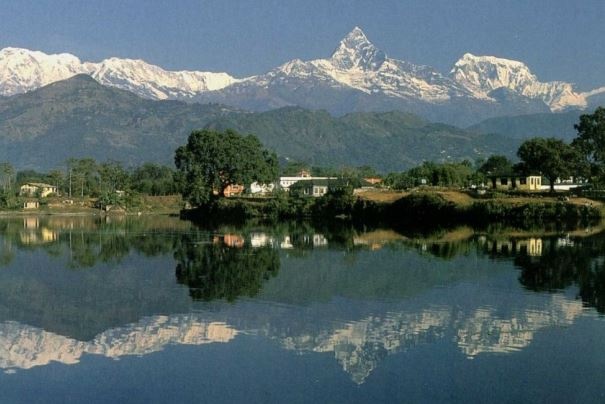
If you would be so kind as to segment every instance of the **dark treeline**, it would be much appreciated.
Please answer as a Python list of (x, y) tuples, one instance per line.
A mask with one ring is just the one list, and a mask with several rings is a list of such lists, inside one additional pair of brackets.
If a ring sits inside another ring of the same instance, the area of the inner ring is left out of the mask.
[(405, 189), (424, 184), (436, 186), (453, 186), (460, 187), (487, 183), (491, 176), (516, 176), (539, 175), (545, 178), (553, 192), (555, 182), (559, 179), (573, 178), (590, 184), (595, 188), (602, 188), (605, 183), (605, 108), (599, 106), (593, 114), (586, 114), (581, 116), (578, 124), (574, 125), (578, 135), (570, 144), (558, 139), (537, 137), (529, 139), (522, 143), (517, 152), (518, 160), (515, 164), (505, 156), (494, 155), (485, 160), (438, 164), (431, 162), (425, 162), (420, 166), (401, 173), (394, 173), (387, 175), (385, 183), (395, 189)]
[(18, 171), (8, 163), (0, 163), (0, 206), (7, 207), (15, 196), (19, 194), (19, 186), (28, 183), (43, 183), (57, 187), (58, 194), (64, 197), (79, 198), (89, 197), (100, 198), (108, 198), (117, 193), (125, 194), (130, 192), (156, 196), (177, 194), (179, 192), (175, 178), (176, 173), (173, 168), (153, 163), (146, 163), (138, 167), (124, 167), (122, 163), (114, 161), (98, 162), (91, 158), (71, 159), (65, 162), (65, 167), (44, 172), (28, 169)]

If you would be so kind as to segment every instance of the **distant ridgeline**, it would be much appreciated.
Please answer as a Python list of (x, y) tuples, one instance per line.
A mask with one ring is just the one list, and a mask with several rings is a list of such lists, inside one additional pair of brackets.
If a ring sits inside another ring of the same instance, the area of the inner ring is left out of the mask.
[(221, 129), (232, 128), (242, 133), (253, 133), (269, 148), (277, 152), (280, 157), (326, 166), (349, 166), (370, 165), (384, 171), (405, 169), (426, 160), (442, 161), (468, 159), (472, 160), (495, 153), (512, 154), (519, 143), (498, 135), (482, 135), (447, 125), (430, 123), (414, 115), (401, 112), (379, 113), (357, 113), (338, 118), (321, 111), (311, 111), (298, 108), (287, 108), (261, 113), (239, 112), (231, 108), (215, 104), (188, 104), (177, 101), (154, 101), (143, 99), (129, 92), (100, 85), (89, 77), (82, 75), (44, 87), (33, 92), (0, 99), (0, 161), (8, 161), (18, 168), (48, 169), (59, 167), (70, 157), (92, 157), (100, 161), (109, 159), (123, 162), (128, 166), (150, 161), (172, 165), (174, 149), (184, 143), (191, 130), (206, 127)]
[(573, 123), (577, 122), (578, 112), (493, 119), (476, 125), (469, 129), (462, 129), (449, 125), (429, 122), (415, 115), (403, 112), (357, 113), (336, 117), (326, 112), (290, 107), (259, 113), (252, 113), (217, 104), (189, 104), (178, 101), (155, 101), (141, 98), (127, 91), (101, 85), (88, 76), (80, 75), (64, 81), (57, 82), (29, 93), (0, 98), (0, 161), (7, 161), (17, 168), (44, 169), (59, 168), (69, 158), (92, 157), (99, 161), (114, 160), (122, 162), (127, 166), (150, 162), (172, 165), (174, 149), (184, 143), (191, 130), (207, 127), (217, 129), (232, 128), (241, 133), (253, 133), (282, 159), (303, 161), (311, 165), (339, 167), (369, 165), (383, 172), (403, 170), (427, 161), (445, 162), (467, 159), (471, 161), (494, 154), (513, 156), (522, 139), (534, 135), (548, 134), (568, 138), (574, 136)]

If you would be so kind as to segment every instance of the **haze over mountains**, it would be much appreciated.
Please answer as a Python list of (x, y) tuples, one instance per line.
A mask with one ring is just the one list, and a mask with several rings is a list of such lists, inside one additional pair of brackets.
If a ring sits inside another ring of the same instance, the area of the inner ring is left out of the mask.
[(463, 55), (448, 74), (441, 73), (430, 67), (391, 58), (371, 43), (360, 28), (356, 27), (342, 39), (330, 58), (305, 61), (294, 59), (264, 74), (243, 78), (236, 78), (228, 74), (193, 71), (168, 71), (140, 60), (110, 58), (97, 63), (83, 62), (71, 54), (50, 55), (25, 49), (7, 48), (0, 51), (0, 95), (12, 95), (27, 92), (48, 84), (80, 74), (88, 74), (102, 84), (130, 91), (144, 98), (159, 100), (166, 99), (205, 102), (216, 102), (253, 111), (263, 111), (286, 106), (299, 106), (311, 109), (323, 109), (338, 115), (354, 112), (401, 110), (418, 114), (430, 120), (460, 125), (469, 125), (494, 116), (565, 111), (571, 109), (583, 109), (604, 97), (605, 87), (586, 92), (579, 92), (568, 82), (542, 82), (521, 62), (488, 56)]

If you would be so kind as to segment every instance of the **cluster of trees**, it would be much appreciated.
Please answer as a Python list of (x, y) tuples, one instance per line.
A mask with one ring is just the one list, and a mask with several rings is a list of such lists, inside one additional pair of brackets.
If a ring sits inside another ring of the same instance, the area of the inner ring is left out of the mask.
[(422, 185), (426, 185), (450, 187), (464, 187), (474, 183), (481, 182), (482, 178), (477, 176), (478, 170), (475, 164), (467, 160), (461, 162), (451, 163), (443, 163), (425, 162), (421, 165), (404, 172), (398, 173), (391, 173), (386, 176), (384, 181), (385, 185), (395, 189), (406, 189)]
[(0, 194), (5, 196), (17, 194), (20, 185), (30, 182), (46, 183), (57, 187), (60, 194), (72, 197), (98, 197), (120, 191), (132, 191), (143, 194), (154, 195), (169, 195), (179, 193), (175, 179), (176, 171), (169, 167), (152, 163), (146, 163), (141, 166), (132, 168), (126, 168), (119, 162), (114, 161), (98, 162), (91, 158), (72, 159), (66, 160), (64, 168), (43, 172), (32, 170), (22, 170), (18, 171), (10, 164), (6, 162), (0, 163)]
[(403, 189), (425, 184), (436, 186), (466, 186), (487, 182), (488, 176), (533, 175), (541, 175), (547, 179), (553, 191), (556, 179), (564, 179), (572, 176), (577, 179), (585, 179), (598, 188), (605, 185), (605, 108), (600, 107), (592, 114), (581, 115), (579, 123), (575, 125), (578, 135), (570, 144), (555, 138), (531, 138), (522, 143), (516, 153), (520, 161), (515, 164), (505, 156), (493, 155), (486, 160), (472, 163), (468, 161), (441, 164), (428, 162), (402, 173), (390, 173), (385, 180), (386, 184), (396, 189)]

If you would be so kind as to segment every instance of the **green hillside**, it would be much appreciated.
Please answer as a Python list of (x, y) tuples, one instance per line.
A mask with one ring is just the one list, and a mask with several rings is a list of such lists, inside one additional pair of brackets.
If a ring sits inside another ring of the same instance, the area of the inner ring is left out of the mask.
[(269, 148), (275, 150), (279, 156), (323, 166), (347, 166), (370, 165), (384, 171), (405, 169), (426, 160), (445, 161), (449, 160), (474, 159), (496, 153), (512, 155), (519, 142), (497, 135), (482, 135), (447, 125), (430, 123), (412, 114), (400, 112), (376, 113), (356, 113), (337, 118), (323, 111), (314, 111), (289, 107), (262, 113), (249, 113), (216, 104), (190, 104), (174, 101), (154, 101), (143, 99), (129, 92), (102, 86), (88, 76), (76, 76), (71, 79), (55, 83), (30, 93), (0, 99), (0, 161), (8, 161), (18, 168), (48, 169), (59, 166), (69, 157), (92, 157), (101, 161), (109, 159), (121, 161), (127, 165), (135, 165), (146, 161), (172, 164), (174, 150), (185, 141), (191, 130), (207, 127), (221, 129), (232, 128), (243, 133), (254, 133)]
[(519, 142), (497, 135), (484, 135), (473, 133), (449, 125), (429, 123), (414, 115), (401, 112), (373, 113), (354, 113), (339, 117), (334, 117), (324, 111), (313, 111), (291, 107), (261, 113), (247, 114), (229, 114), (209, 123), (209, 127), (221, 130), (231, 128), (243, 132), (256, 134), (266, 146), (276, 151), (281, 156), (303, 161), (314, 165), (349, 166), (369, 165), (383, 171), (401, 170), (418, 164), (425, 160), (438, 161), (446, 161), (468, 159), (474, 160), (495, 153), (513, 155)]

